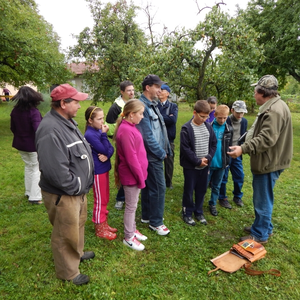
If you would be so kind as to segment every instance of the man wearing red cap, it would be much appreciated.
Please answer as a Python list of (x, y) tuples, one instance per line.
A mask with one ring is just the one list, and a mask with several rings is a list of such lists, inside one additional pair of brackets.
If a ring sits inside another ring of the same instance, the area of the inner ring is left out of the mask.
[(90, 146), (82, 135), (77, 127), (77, 123), (73, 120), (80, 106), (79, 101), (87, 99), (88, 94), (81, 93), (68, 84), (63, 84), (56, 87), (51, 93), (51, 109), (45, 116), (40, 124), (36, 133), (36, 146), (38, 154), (39, 165), (41, 173), (40, 185), (44, 202), (48, 213), (49, 219), (53, 227), (51, 242), (57, 279), (70, 280), (77, 285), (88, 283), (89, 279), (88, 275), (80, 274), (79, 267), (79, 263), (84, 260), (90, 259), (95, 256), (93, 251), (83, 252), (84, 244), (84, 227), (87, 217), (87, 200), (86, 195), (93, 184), (93, 175), (94, 171), (93, 162)]

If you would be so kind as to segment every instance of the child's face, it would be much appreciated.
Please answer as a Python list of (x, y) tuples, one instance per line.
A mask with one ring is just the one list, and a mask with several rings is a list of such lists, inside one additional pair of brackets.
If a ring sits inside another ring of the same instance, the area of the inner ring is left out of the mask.
[(231, 109), (232, 115), (237, 119), (241, 119), (244, 115), (244, 113), (242, 112), (237, 112), (233, 109)]
[(104, 122), (104, 115), (103, 111), (98, 111), (93, 119), (89, 119), (90, 126), (91, 126), (96, 129), (102, 129), (102, 126)]
[(210, 107), (211, 112), (212, 111), (216, 109), (216, 104), (214, 103), (209, 103)]
[(193, 119), (195, 124), (200, 125), (202, 124), (208, 119), (209, 115), (209, 114), (201, 112), (197, 113), (194, 109), (193, 116), (194, 114), (194, 119)]
[(221, 112), (216, 114), (215, 112), (215, 118), (217, 122), (219, 125), (223, 125), (226, 121), (226, 120), (228, 117), (228, 113)]
[(135, 113), (131, 113), (130, 116), (130, 121), (134, 124), (139, 124), (140, 122), (143, 118), (144, 108), (141, 109), (141, 110)]

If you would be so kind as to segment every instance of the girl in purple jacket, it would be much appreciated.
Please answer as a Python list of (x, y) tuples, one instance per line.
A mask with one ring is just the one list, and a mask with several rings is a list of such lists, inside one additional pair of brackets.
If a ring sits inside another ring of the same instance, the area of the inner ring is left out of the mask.
[(39, 186), (40, 174), (35, 143), (35, 133), (42, 119), (41, 114), (37, 108), (40, 103), (44, 101), (40, 93), (27, 86), (22, 86), (17, 93), (11, 100), (16, 103), (11, 113), (11, 130), (14, 135), (12, 146), (18, 150), (25, 164), (25, 194), (28, 198), (29, 203), (34, 204), (42, 204), (42, 199), (41, 190)]
[(145, 187), (145, 181), (147, 177), (148, 160), (142, 136), (138, 129), (134, 125), (139, 124), (143, 117), (144, 105), (140, 100), (133, 99), (126, 102), (121, 116), (117, 119), (114, 140), (116, 141), (117, 151), (115, 167), (115, 174), (116, 184), (124, 187), (125, 196), (124, 229), (124, 238), (123, 243), (132, 249), (140, 251), (145, 248), (143, 244), (139, 242), (147, 239), (147, 237), (142, 234), (136, 229), (135, 216), (140, 190)]
[(107, 222), (107, 218), (108, 212), (107, 207), (109, 200), (109, 171), (111, 167), (110, 157), (113, 155), (114, 149), (107, 137), (108, 126), (104, 124), (104, 113), (101, 108), (94, 106), (89, 106), (85, 112), (86, 126), (86, 131), (84, 136), (91, 146), (95, 169), (93, 189), (94, 197), (93, 221), (95, 225), (95, 232), (96, 236), (110, 240), (116, 239), (116, 236), (117, 229), (109, 226)]

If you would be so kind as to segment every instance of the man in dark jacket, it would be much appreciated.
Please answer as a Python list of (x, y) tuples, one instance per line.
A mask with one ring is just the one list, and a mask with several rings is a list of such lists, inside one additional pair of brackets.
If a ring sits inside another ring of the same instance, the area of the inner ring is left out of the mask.
[(170, 144), (172, 150), (172, 154), (167, 156), (164, 161), (165, 173), (166, 187), (171, 189), (173, 188), (172, 184), (172, 180), (174, 167), (174, 157), (175, 151), (174, 153), (175, 146), (174, 141), (176, 137), (176, 125), (178, 113), (178, 106), (174, 103), (170, 102), (168, 99), (171, 90), (169, 86), (164, 83), (161, 87), (161, 92), (158, 96), (160, 101), (157, 106), (164, 120), (166, 127)]
[(52, 101), (51, 105), (52, 109), (45, 116), (40, 124), (36, 133), (36, 145), (41, 175), (39, 184), (42, 190), (43, 199), (48, 213), (49, 219), (53, 227), (51, 242), (57, 279), (70, 280), (77, 285), (88, 283), (89, 279), (88, 275), (80, 274), (79, 267), (79, 263), (84, 260), (93, 258), (95, 256), (93, 251), (83, 252), (84, 246), (84, 227), (87, 217), (87, 199), (86, 195), (93, 184), (93, 175), (94, 171), (92, 154), (89, 145), (78, 129), (77, 124), (73, 119), (76, 115), (77, 111), (80, 107), (79, 101), (87, 99), (88, 95), (79, 92), (68, 84), (62, 84), (54, 89), (51, 93)]

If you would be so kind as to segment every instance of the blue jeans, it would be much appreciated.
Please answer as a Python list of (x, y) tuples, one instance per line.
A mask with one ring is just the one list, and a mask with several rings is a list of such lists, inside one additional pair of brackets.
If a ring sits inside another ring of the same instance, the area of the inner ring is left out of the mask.
[(213, 205), (215, 206), (217, 202), (219, 196), (220, 188), (225, 169), (210, 169), (208, 178), (208, 182), (210, 182), (211, 186), (211, 196), (209, 201), (209, 205)]
[(262, 241), (266, 241), (273, 230), (273, 226), (271, 222), (274, 200), (273, 188), (274, 188), (276, 181), (279, 177), (283, 170), (279, 170), (277, 171), (265, 174), (253, 174), (253, 180), (252, 184), (253, 188), (253, 202), (255, 214), (255, 219), (252, 225), (251, 230), (251, 234), (255, 237)]
[[(200, 170), (196, 169), (187, 169), (183, 168), (184, 176), (184, 188), (182, 202), (183, 212), (183, 216), (192, 217), (193, 212), (195, 216), (203, 215), (203, 205), (204, 199), (207, 189), (208, 167)], [(193, 201), (193, 194), (195, 190), (195, 204)]]
[(142, 215), (142, 219), (149, 220), (149, 224), (155, 227), (157, 227), (163, 224), (163, 219), (165, 199), (165, 194), (166, 188), (164, 174), (163, 165), (163, 161), (150, 161), (148, 167), (148, 176), (146, 182), (146, 186), (141, 192), (141, 201)]
[(123, 186), (121, 186), (118, 191), (118, 192), (116, 196), (116, 201), (120, 201), (125, 202), (125, 195)]
[(219, 199), (222, 200), (226, 198), (227, 198), (226, 191), (226, 185), (228, 181), (229, 170), (231, 171), (233, 183), (234, 183), (234, 187), (233, 194), (235, 198), (237, 198), (242, 199), (243, 195), (242, 189), (244, 181), (244, 174), (243, 169), (242, 158), (241, 156), (236, 158), (231, 158), (231, 160), (229, 165), (225, 170), (220, 189)]

